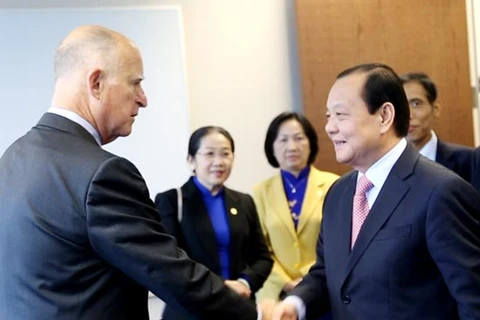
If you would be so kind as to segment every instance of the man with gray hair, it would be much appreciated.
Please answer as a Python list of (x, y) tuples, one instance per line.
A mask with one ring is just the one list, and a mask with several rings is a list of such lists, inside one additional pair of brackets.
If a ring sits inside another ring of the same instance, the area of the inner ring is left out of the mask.
[(221, 279), (199, 264), (189, 259), (183, 251), (177, 248), (175, 239), (165, 233), (142, 176), (131, 162), (106, 151), (100, 147), (120, 136), (128, 136), (139, 110), (147, 106), (147, 99), (141, 85), (143, 78), (142, 58), (136, 46), (123, 35), (100, 26), (84, 26), (74, 29), (59, 46), (55, 59), (55, 88), (51, 108), (30, 131), (11, 145), (0, 160), (0, 307), (0, 319), (148, 319), (147, 288), (168, 304), (201, 319), (258, 319), (255, 303), (238, 295), (226, 287)]

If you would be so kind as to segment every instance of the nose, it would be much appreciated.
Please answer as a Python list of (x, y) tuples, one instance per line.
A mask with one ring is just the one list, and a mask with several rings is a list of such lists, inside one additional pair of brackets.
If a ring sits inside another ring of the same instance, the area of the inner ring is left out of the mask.
[(325, 130), (328, 135), (331, 135), (337, 132), (338, 130), (338, 128), (334, 122), (331, 118), (328, 118), (325, 126)]
[(212, 164), (217, 167), (222, 167), (224, 164), (224, 158), (222, 156), (218, 155), (214, 155)]
[(287, 150), (292, 150), (297, 148), (297, 144), (295, 140), (293, 139), (295, 138), (288, 138), (287, 143)]
[(140, 88), (139, 93), (137, 95), (137, 101), (136, 101), (139, 106), (139, 107), (143, 107), (143, 108), (147, 107), (148, 101), (147, 102), (147, 97), (143, 89), (144, 88)]

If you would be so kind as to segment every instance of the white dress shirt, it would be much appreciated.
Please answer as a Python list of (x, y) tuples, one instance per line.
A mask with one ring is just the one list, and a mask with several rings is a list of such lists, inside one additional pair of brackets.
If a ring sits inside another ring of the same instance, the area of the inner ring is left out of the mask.
[(58, 115), (66, 118), (80, 125), (92, 135), (99, 146), (101, 146), (101, 140), (100, 136), (98, 132), (90, 123), (80, 116), (74, 112), (69, 110), (57, 107), (50, 107), (48, 110), (49, 113), (57, 114)]
[(431, 133), (431, 137), (429, 141), (419, 150), (419, 153), (431, 160), (436, 162), (436, 155), (437, 151), (438, 139), (436, 135), (432, 129)]

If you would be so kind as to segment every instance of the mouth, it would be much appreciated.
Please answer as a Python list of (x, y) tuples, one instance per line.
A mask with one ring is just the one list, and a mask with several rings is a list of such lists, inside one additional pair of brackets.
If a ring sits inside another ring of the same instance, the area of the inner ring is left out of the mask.
[(343, 146), (345, 143), (346, 145), (346, 141), (342, 140), (332, 140), (333, 143), (335, 148)]

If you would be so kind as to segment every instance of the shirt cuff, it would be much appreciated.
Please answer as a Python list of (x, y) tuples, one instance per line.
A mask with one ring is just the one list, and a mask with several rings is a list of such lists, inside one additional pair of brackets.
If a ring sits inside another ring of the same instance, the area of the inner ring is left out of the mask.
[(236, 280), (246, 286), (250, 291), (251, 289), (249, 282), (246, 279), (242, 278), (239, 278)]
[(300, 297), (293, 295), (292, 296), (288, 296), (284, 299), (282, 303), (288, 303), (292, 305), (296, 308), (297, 315), (299, 320), (305, 320), (306, 308), (305, 304)]

